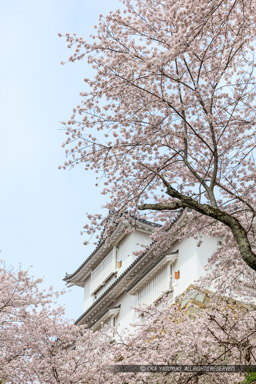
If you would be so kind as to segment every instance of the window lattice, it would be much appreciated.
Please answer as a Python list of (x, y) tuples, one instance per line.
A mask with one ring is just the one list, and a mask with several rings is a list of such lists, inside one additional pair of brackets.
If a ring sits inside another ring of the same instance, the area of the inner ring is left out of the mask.
[(158, 274), (143, 288), (138, 292), (138, 304), (151, 304), (163, 295), (163, 293), (169, 290), (170, 286), (171, 279), (170, 270), (167, 265), (159, 274)]

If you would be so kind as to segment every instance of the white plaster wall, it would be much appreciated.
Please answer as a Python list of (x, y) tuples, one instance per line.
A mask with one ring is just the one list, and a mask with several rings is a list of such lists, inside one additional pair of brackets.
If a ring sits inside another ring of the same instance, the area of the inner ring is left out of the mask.
[(218, 247), (218, 242), (222, 240), (221, 239), (220, 237), (217, 238), (202, 236), (201, 240), (202, 242), (200, 246), (201, 247), (197, 247), (197, 256), (198, 254), (197, 261), (197, 278), (199, 278), (205, 275), (206, 271), (204, 267), (207, 264), (210, 257)]
[[(196, 243), (194, 239), (190, 238), (188, 239), (184, 239), (177, 244), (172, 251), (179, 249), (178, 257), (177, 261), (173, 265), (172, 269), (173, 289), (174, 290), (173, 295), (174, 298), (182, 293), (188, 286), (190, 284), (197, 278), (197, 262)], [(174, 274), (176, 271), (180, 271), (180, 278), (177, 280), (174, 279)]]
[(122, 261), (122, 267), (118, 269), (118, 276), (120, 276), (124, 271), (136, 258), (133, 254), (134, 251), (138, 251), (143, 249), (140, 244), (147, 245), (151, 244), (150, 235), (142, 232), (137, 231), (129, 234), (118, 244), (117, 255), (117, 261)]
[[(217, 242), (222, 239), (218, 238), (210, 238), (203, 236), (201, 245), (198, 248), (198, 240), (192, 238), (184, 239), (173, 247), (172, 251), (179, 249), (179, 255), (177, 260), (172, 267), (173, 290), (173, 299), (184, 292), (188, 286), (205, 274), (204, 266), (207, 264), (209, 258), (218, 246)], [(137, 314), (132, 308), (137, 306), (137, 297), (126, 293), (124, 293), (118, 300), (115, 305), (121, 304), (120, 312), (117, 319), (117, 325), (120, 332), (129, 327), (133, 323), (139, 321)], [(176, 280), (174, 278), (174, 272), (180, 270), (180, 279)]]
[[(202, 241), (200, 246), (198, 246), (198, 240), (191, 238), (187, 239), (183, 239), (180, 243), (176, 245), (176, 249), (179, 249), (178, 259), (173, 266), (173, 280), (174, 298), (179, 295), (183, 293), (189, 285), (194, 283), (200, 278), (206, 274), (205, 268), (204, 268), (207, 263), (210, 256), (211, 256), (218, 246), (218, 241), (222, 239), (218, 238), (213, 238), (202, 236), (201, 241)], [(174, 278), (174, 271), (180, 271), (180, 279), (176, 280)]]
[(93, 295), (95, 299), (95, 300), (105, 292), (103, 291), (106, 291), (109, 287), (109, 286), (113, 284), (113, 283), (117, 278), (117, 276), (116, 275), (112, 275), (107, 282), (108, 283), (106, 283), (96, 292), (97, 293)]
[(100, 288), (98, 290), (96, 293), (96, 294), (91, 295), (90, 292), (90, 283), (91, 277), (88, 277), (88, 278), (85, 283), (84, 288), (84, 304), (83, 309), (84, 311), (88, 309), (96, 300), (98, 298), (102, 295), (117, 278), (117, 275), (112, 275), (112, 277)]
[(125, 293), (120, 296), (115, 305), (117, 305), (121, 304), (119, 315), (118, 315), (116, 323), (119, 331), (122, 332), (127, 328), (129, 328), (131, 323), (132, 324), (136, 322), (137, 322), (138, 318), (137, 319), (137, 314), (133, 308), (137, 306), (137, 296), (132, 295)]
[(97, 291), (96, 295), (90, 295), (90, 277), (88, 277), (85, 283), (84, 288), (84, 300), (83, 311), (86, 311), (93, 303), (96, 299), (104, 293), (109, 287), (125, 270), (136, 258), (133, 254), (134, 251), (138, 251), (142, 249), (140, 244), (147, 245), (151, 243), (150, 236), (151, 235), (138, 231), (129, 234), (118, 244), (117, 249), (117, 262), (122, 260), (122, 267), (117, 269), (117, 274), (112, 276), (104, 286), (103, 286)]
[(95, 301), (94, 297), (90, 295), (90, 277), (86, 279), (84, 286), (84, 298), (83, 311), (84, 311), (90, 307), (93, 303)]
[[(178, 258), (172, 267), (173, 295), (173, 299), (184, 292), (189, 285), (193, 283), (206, 273), (204, 267), (207, 263), (208, 259), (217, 247), (220, 238), (209, 238), (202, 235), (200, 248), (198, 245), (198, 240), (191, 238), (182, 240), (174, 245), (170, 252), (179, 250)], [(117, 250), (117, 261), (122, 261), (122, 267), (118, 269), (118, 273), (117, 277), (113, 276), (103, 288), (96, 294), (98, 298), (114, 281), (136, 258), (132, 253), (142, 248), (136, 243), (147, 244), (151, 242), (149, 235), (139, 232), (135, 232), (127, 235), (120, 243)], [(116, 323), (121, 333), (125, 328), (129, 328), (130, 324), (139, 321), (137, 314), (132, 308), (137, 306), (137, 296), (131, 295), (128, 293), (123, 293), (113, 305), (114, 306), (121, 304), (120, 312), (116, 319)], [(84, 289), (85, 294), (84, 309), (85, 310), (94, 302), (96, 298), (90, 295), (90, 277), (86, 281)], [(174, 278), (174, 272), (180, 270), (180, 279), (176, 280)]]

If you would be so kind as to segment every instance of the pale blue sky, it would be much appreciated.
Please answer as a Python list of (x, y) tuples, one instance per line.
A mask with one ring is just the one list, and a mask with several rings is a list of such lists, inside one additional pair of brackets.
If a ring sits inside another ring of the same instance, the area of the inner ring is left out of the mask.
[[(94, 31), (93, 25), (97, 23), (99, 13), (106, 13), (119, 7), (119, 0), (0, 0), (0, 25), (1, 47), (0, 74), (0, 178), (1, 182), (0, 203), (0, 258), (5, 260), (7, 265), (13, 265), (16, 269), (20, 264), (23, 270), (33, 266), (29, 271), (36, 277), (45, 277), (44, 287), (51, 285), (57, 290), (64, 288), (62, 280), (66, 272), (73, 272), (84, 260), (93, 247), (83, 247), (84, 238), (79, 235), (85, 220), (85, 211), (98, 212), (103, 200), (98, 190), (94, 188), (94, 176), (83, 171), (82, 166), (70, 171), (58, 171), (58, 165), (64, 163), (65, 157), (61, 145), (65, 138), (59, 121), (67, 120), (80, 99), (79, 93), (84, 87), (83, 79), (91, 73), (85, 61), (72, 64), (60, 65), (70, 54), (64, 39), (57, 36), (58, 33), (75, 32), (79, 35), (87, 36)], [(76, 318), (82, 313), (83, 290), (75, 287), (60, 302), (66, 303), (67, 317)]]

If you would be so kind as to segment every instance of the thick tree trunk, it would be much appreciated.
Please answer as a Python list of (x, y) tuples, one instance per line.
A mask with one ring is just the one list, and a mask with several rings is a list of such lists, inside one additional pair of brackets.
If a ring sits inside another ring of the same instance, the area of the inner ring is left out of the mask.
[(219, 209), (211, 206), (207, 204), (202, 204), (194, 200), (188, 196), (184, 196), (174, 189), (169, 185), (167, 188), (167, 192), (170, 196), (178, 199), (177, 201), (169, 203), (163, 204), (144, 204), (137, 207), (141, 210), (175, 210), (181, 208), (190, 208), (202, 214), (212, 218), (224, 224), (230, 228), (235, 238), (240, 252), (243, 259), (249, 267), (250, 266), (253, 270), (256, 270), (256, 254), (252, 250), (251, 245), (248, 239), (247, 232), (240, 223), (239, 220), (230, 214)]

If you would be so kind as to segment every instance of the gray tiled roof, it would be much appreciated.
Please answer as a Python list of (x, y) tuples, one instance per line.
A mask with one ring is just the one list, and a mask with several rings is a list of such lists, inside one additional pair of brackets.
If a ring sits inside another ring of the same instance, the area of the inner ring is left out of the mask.
[[(148, 250), (147, 250), (142, 254), (127, 267), (123, 272), (97, 299), (75, 322), (75, 324), (79, 324), (82, 319), (88, 314), (89, 314), (92, 309), (120, 282), (132, 269), (135, 265), (139, 263), (143, 257), (150, 253), (151, 253), (154, 242), (153, 241), (150, 245)], [(152, 269), (164, 258), (166, 254), (165, 253), (162, 255), (157, 257), (157, 260), (156, 260), (144, 271), (142, 275), (141, 275), (134, 281), (134, 285), (137, 284), (140, 279), (141, 279)], [(172, 226), (178, 219), (182, 214), (183, 210), (175, 217), (171, 224)], [(97, 317), (98, 319), (104, 315), (105, 309), (104, 310), (104, 311), (100, 313)], [(127, 290), (127, 291), (131, 289), (133, 285), (133, 282), (132, 284), (128, 289), (124, 289), (124, 291)], [(147, 224), (155, 224), (146, 221)], [(97, 251), (95, 250), (90, 257), (91, 259), (92, 255)], [(162, 227), (158, 223), (157, 227)], [(91, 326), (94, 324), (89, 324), (87, 325)], [(87, 259), (83, 265), (87, 262), (88, 259)], [(120, 292), (121, 295), (124, 292)], [(79, 269), (83, 267), (81, 265), (81, 267)]]
[[(88, 261), (92, 259), (92, 258), (99, 249), (105, 244), (106, 240), (105, 239), (100, 241), (99, 242), (94, 250), (86, 259), (74, 272), (70, 274), (66, 273), (66, 275), (63, 280), (66, 281), (67, 281), (78, 273), (88, 262)], [(135, 218), (131, 216), (135, 220), (140, 222), (151, 226), (152, 227), (158, 228), (162, 226), (161, 225), (156, 223), (151, 222), (144, 219), (139, 218)]]
[[(147, 268), (145, 270), (142, 275), (141, 275), (128, 287), (127, 292), (131, 290), (133, 287), (137, 285), (139, 281), (140, 281), (158, 264), (166, 257), (166, 253), (164, 253), (159, 257)], [(174, 251), (176, 252), (171, 252), (171, 254), (178, 254), (178, 250)]]
[[(128, 273), (134, 266), (140, 262), (143, 257), (144, 256), (152, 250), (150, 249), (144, 253), (124, 270), (122, 274), (107, 288), (87, 310), (75, 321), (75, 324), (78, 324), (82, 319), (84, 317), (90, 312), (92, 308), (104, 298)], [(166, 253), (163, 253), (152, 263), (150, 265), (127, 289), (124, 289), (124, 292), (126, 291), (126, 292), (130, 290), (134, 286), (148, 273), (166, 256)], [(102, 317), (104, 315), (105, 311), (104, 309), (104, 312), (99, 315), (98, 318)], [(123, 292), (120, 292), (120, 296), (123, 293)], [(173, 253), (177, 253), (179, 251), (177, 251)]]
[(129, 272), (135, 265), (135, 264), (139, 262), (144, 255), (144, 254), (137, 259), (132, 262), (123, 272), (106, 290), (107, 291), (104, 291), (90, 307), (75, 321), (75, 324), (79, 323), (80, 320), (89, 313), (92, 308), (105, 296), (106, 296), (109, 291)]

